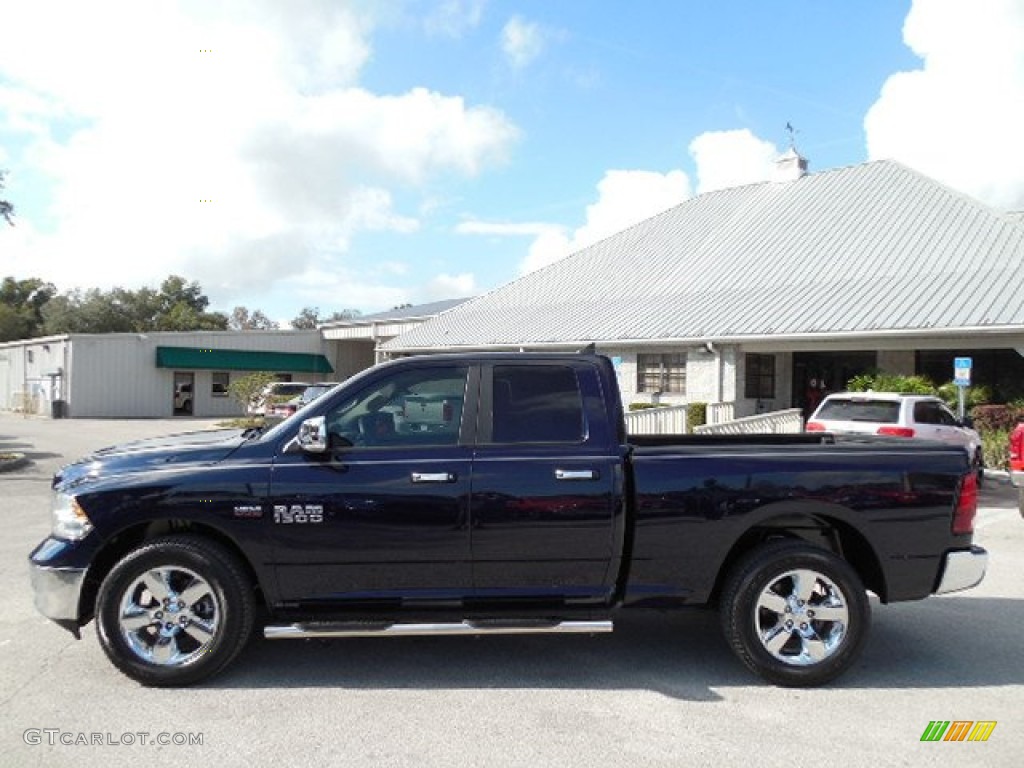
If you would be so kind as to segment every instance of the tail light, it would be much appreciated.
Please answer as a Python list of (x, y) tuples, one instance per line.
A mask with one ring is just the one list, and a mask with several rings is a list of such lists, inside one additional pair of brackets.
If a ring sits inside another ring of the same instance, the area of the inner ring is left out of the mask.
[(977, 509), (978, 492), (977, 477), (973, 471), (963, 477), (952, 523), (952, 533), (956, 535), (971, 534)]
[(878, 435), (894, 436), (901, 437), (910, 438), (914, 437), (915, 433), (914, 428), (890, 426), (882, 426), (877, 431)]
[(809, 421), (805, 427), (805, 432), (822, 432), (826, 431), (825, 425), (819, 422)]

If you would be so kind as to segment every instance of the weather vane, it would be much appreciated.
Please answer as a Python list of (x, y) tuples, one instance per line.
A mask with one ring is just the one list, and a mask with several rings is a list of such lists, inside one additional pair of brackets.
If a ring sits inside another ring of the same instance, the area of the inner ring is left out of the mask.
[(785, 128), (789, 135), (789, 141), (790, 149), (795, 150), (795, 136), (798, 131), (793, 127), (791, 123), (787, 121)]

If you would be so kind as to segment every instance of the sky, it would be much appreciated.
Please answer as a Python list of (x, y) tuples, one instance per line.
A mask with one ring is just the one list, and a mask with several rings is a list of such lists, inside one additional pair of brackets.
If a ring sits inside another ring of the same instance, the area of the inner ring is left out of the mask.
[(789, 2), (668, 0), (185, 0), (179, 2), (0, 0), (0, 169), (8, 172), (2, 197), (15, 205), (15, 227), (0, 224), (0, 276), (41, 277), (59, 289), (157, 286), (170, 273), (198, 281), (215, 310), (259, 309), (285, 326), (304, 307), (374, 313), (400, 305), (482, 294), (703, 192), (772, 179), (773, 162), (793, 144), (815, 172), (881, 159), (897, 160), (1001, 211), (1024, 208), (1024, 0), (793, 0)]

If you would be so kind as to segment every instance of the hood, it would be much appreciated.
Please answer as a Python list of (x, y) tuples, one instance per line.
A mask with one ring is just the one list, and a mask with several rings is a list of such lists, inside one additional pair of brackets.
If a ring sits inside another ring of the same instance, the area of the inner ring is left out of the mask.
[(102, 448), (85, 457), (63, 467), (54, 475), (53, 486), (71, 486), (94, 479), (192, 464), (209, 464), (216, 463), (226, 458), (245, 442), (249, 433), (239, 429), (223, 429), (199, 431), (134, 441)]

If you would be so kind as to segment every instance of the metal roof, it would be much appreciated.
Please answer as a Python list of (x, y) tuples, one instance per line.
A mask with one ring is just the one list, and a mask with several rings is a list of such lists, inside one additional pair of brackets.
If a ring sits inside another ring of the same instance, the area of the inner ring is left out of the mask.
[(330, 328), (388, 322), (430, 318), (470, 300), (466, 298), (458, 298), (404, 307), (367, 315), (359, 315), (346, 320), (333, 321), (319, 326), (323, 328)]
[(591, 341), (722, 341), (769, 337), (802, 338), (824, 335), (947, 332), (952, 329), (1024, 331), (1024, 224), (894, 161), (879, 161), (807, 175), (794, 181), (760, 183), (703, 194), (481, 297), (469, 301), (385, 344), (388, 350), (442, 349), (572, 344)]

